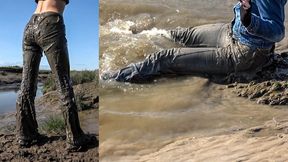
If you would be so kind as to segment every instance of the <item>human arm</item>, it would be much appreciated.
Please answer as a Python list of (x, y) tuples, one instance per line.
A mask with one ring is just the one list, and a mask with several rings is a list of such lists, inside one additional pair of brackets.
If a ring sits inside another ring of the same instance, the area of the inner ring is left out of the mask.
[[(285, 34), (284, 25), (283, 26), (284, 16), (284, 12), (283, 10), (284, 6), (278, 1), (274, 1), (266, 3), (262, 2), (258, 3), (258, 8), (261, 8), (261, 12), (260, 15), (255, 14), (252, 10), (250, 0), (242, 0), (240, 1), (241, 5), (240, 10), (241, 20), (242, 24), (246, 27), (247, 31), (249, 34), (257, 36), (263, 38), (272, 42), (278, 42), (282, 40)], [(269, 8), (265, 7), (265, 5), (269, 5)]]

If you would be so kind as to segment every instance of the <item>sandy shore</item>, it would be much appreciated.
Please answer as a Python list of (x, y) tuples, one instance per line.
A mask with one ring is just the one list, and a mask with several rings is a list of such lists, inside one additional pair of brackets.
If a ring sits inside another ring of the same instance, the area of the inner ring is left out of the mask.
[(202, 161), (209, 162), (237, 162), (248, 161), (253, 162), (257, 161), (266, 162), (272, 161), (283, 162), (288, 161), (288, 120), (279, 121), (271, 120), (260, 126), (238, 131), (223, 135), (219, 135), (208, 137), (186, 137), (180, 138), (166, 145), (157, 151), (152, 153), (140, 156), (135, 155), (123, 156), (119, 158), (119, 161), (137, 161), (142, 162), (146, 161), (161, 162), (171, 162), (175, 161), (180, 162), (198, 162)]

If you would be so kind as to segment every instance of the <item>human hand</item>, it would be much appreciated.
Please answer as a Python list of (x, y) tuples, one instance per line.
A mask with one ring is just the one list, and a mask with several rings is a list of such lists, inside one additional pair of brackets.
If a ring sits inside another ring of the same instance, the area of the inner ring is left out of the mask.
[(251, 9), (250, 0), (239, 0), (241, 4), (240, 10), (240, 14), (241, 20), (244, 26), (246, 27), (250, 25), (251, 21)]
[(240, 0), (241, 6), (242, 6), (244, 10), (248, 10), (251, 6), (250, 4), (250, 0)]

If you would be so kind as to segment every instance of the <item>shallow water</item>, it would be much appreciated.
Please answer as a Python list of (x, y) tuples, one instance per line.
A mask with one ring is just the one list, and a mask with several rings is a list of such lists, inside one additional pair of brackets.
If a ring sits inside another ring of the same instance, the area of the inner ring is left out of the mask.
[[(16, 105), (15, 107), (17, 95), (18, 89), (8, 89), (10, 90), (6, 90), (0, 91), (0, 114), (14, 112), (16, 111)], [(42, 85), (38, 85), (37, 94), (36, 93), (36, 98), (41, 96), (43, 95), (42, 90)]]
[[(10, 89), (10, 90), (0, 91), (0, 119), (1, 117), (0, 124), (0, 129), (2, 132), (1, 128), (5, 128), (4, 129), (4, 132), (7, 131), (10, 133), (12, 133), (8, 131), (14, 131), (9, 129), (6, 130), (6, 125), (7, 126), (14, 128), (15, 123), (15, 119), (16, 109), (15, 107), (18, 89)], [(86, 133), (98, 134), (99, 130), (98, 119), (99, 119), (99, 115), (98, 110), (86, 110), (88, 111), (83, 111), (79, 112), (79, 118), (81, 125), (81, 126)], [(55, 114), (49, 111), (47, 112), (37, 112), (38, 109), (36, 108), (37, 121), (40, 123), (47, 119), (49, 116), (54, 115), (58, 115), (57, 113)], [(43, 95), (42, 90), (43, 87), (40, 83), (37, 90), (36, 99), (42, 96)]]
[[(128, 155), (143, 155), (157, 150), (167, 143), (186, 136), (206, 136), (225, 133), (262, 124), (266, 121), (272, 119), (279, 120), (285, 118), (288, 114), (288, 110), (283, 107), (273, 107), (255, 104), (255, 102), (240, 98), (228, 90), (220, 90), (223, 86), (212, 83), (205, 79), (196, 77), (180, 77), (178, 78), (165, 78), (156, 80), (151, 84), (130, 84), (110, 82), (102, 82), (100, 108), (100, 152), (101, 160), (108, 161), (123, 159)], [(168, 30), (179, 26), (184, 27), (217, 22), (229, 22), (232, 18), (232, 5), (238, 1), (224, 0), (220, 1), (206, 0), (184, 0), (180, 1), (166, 0), (100, 0), (100, 73), (107, 70), (115, 70), (134, 62), (142, 60), (149, 54), (162, 49), (180, 47), (168, 39)], [(134, 26), (141, 28), (142, 32), (134, 35), (129, 29)]]
[(288, 116), (288, 111), (283, 107), (273, 107), (255, 104), (255, 102), (242, 98), (237, 97), (236, 95), (226, 90), (221, 90), (220, 86), (201, 78), (191, 77), (186, 78), (163, 80), (151, 85), (144, 85), (140, 86), (121, 85), (117, 88), (113, 89), (113, 85), (105, 86), (101, 94), (100, 123), (100, 154), (104, 160), (110, 161), (113, 156), (135, 155), (139, 155), (156, 151), (164, 145), (179, 138), (187, 136), (192, 136), (196, 137), (227, 133), (262, 124), (271, 119), (280, 120)]

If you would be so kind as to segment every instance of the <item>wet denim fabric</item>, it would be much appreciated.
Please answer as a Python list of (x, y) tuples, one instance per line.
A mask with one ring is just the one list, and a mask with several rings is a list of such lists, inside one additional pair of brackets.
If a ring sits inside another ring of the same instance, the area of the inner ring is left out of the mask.
[(241, 6), (238, 2), (234, 7), (234, 11), (235, 17), (233, 21), (233, 37), (241, 43), (246, 45), (252, 48), (269, 48), (273, 46), (275, 42), (279, 42), (284, 38), (285, 34), (285, 29), (284, 25), (285, 17), (285, 5), (288, 0), (251, 0), (251, 16), (250, 25), (246, 27), (242, 24), (240, 16)]
[(17, 124), (16, 128), (18, 139), (29, 140), (36, 138), (38, 134), (38, 126), (36, 116), (34, 103), (37, 87), (37, 78), (39, 70), (39, 66), (42, 55), (43, 51), (47, 58), (54, 77), (56, 82), (58, 94), (59, 94), (62, 105), (62, 110), (65, 121), (67, 138), (68, 142), (72, 142), (84, 134), (80, 127), (77, 109), (74, 94), (69, 75), (70, 71), (66, 37), (65, 34), (65, 27), (62, 15), (57, 13), (49, 12), (40, 14), (34, 14), (31, 18), (24, 31), (23, 46), (23, 78), (19, 95), (16, 104), (17, 112), (16, 116), (17, 120)]
[(209, 24), (190, 28), (180, 28), (171, 31), (171, 36), (174, 41), (183, 44), (186, 48), (177, 48), (159, 51), (150, 55), (144, 60), (140, 62), (131, 64), (113, 74), (113, 77), (116, 81), (138, 83), (150, 81), (159, 76), (174, 74), (178, 75), (189, 74), (227, 75), (231, 73), (236, 73), (246, 71), (259, 71), (268, 61), (268, 55), (272, 52), (272, 48), (252, 48), (239, 42), (232, 38), (231, 33), (231, 28), (230, 24)]

